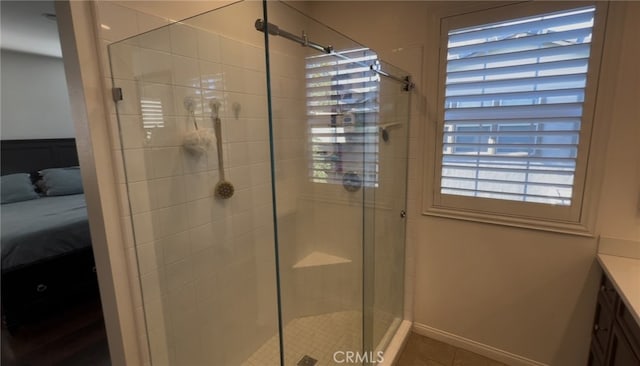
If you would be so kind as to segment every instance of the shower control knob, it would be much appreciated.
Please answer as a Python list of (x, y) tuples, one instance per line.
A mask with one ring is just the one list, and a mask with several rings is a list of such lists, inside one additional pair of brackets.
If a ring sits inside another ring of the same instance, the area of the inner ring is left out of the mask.
[(400, 217), (402, 218), (406, 218), (406, 212), (405, 210), (401, 210), (400, 213)]

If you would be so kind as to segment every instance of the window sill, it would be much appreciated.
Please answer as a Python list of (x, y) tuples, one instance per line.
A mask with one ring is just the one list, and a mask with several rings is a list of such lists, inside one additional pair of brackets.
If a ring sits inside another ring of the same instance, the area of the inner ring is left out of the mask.
[(514, 216), (507, 216), (499, 215), (483, 212), (465, 211), (434, 207), (430, 207), (422, 212), (422, 215), (460, 220), (481, 223), (520, 228), (525, 229), (542, 231), (593, 238), (596, 235), (587, 227), (580, 223), (550, 221), (538, 220)]

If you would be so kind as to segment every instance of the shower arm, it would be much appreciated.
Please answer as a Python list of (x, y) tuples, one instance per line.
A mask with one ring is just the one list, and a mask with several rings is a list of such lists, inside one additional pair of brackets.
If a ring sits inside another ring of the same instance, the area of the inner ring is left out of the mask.
[[(304, 31), (302, 33), (302, 37), (297, 36), (289, 32), (283, 30), (276, 25), (271, 23), (266, 23), (261, 19), (257, 19), (255, 22), (255, 29), (264, 33), (265, 31), (274, 36), (280, 36), (300, 44), (303, 46), (309, 47), (326, 54), (331, 54), (337, 57), (349, 60), (349, 58), (338, 53), (334, 53), (334, 48), (330, 45), (326, 47), (314, 42), (310, 41)], [(381, 70), (379, 62), (377, 60), (375, 64), (367, 65), (360, 62), (355, 62), (359, 65), (370, 68), (370, 70), (380, 75), (399, 82), (403, 85), (403, 91), (411, 91), (415, 86), (410, 76), (400, 77), (395, 76)]]

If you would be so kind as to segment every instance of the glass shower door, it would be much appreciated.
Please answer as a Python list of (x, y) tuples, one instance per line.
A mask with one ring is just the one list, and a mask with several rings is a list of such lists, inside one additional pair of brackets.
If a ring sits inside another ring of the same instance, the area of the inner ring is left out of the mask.
[(367, 99), (367, 88), (375, 82), (368, 75), (368, 69), (352, 61), (356, 58), (365, 59), (373, 52), (281, 2), (268, 2), (267, 21), (282, 32), (289, 32), (303, 39), (303, 30), (311, 41), (325, 47), (332, 46), (336, 52), (329, 54), (285, 38), (270, 36), (268, 47), (272, 116), (277, 222), (283, 352), (284, 365), (305, 364), (332, 365), (344, 360), (348, 353), (361, 352), (363, 348), (362, 329), (362, 248), (364, 185), (369, 184), (371, 177), (367, 175), (365, 153), (372, 129), (365, 120)]
[(280, 2), (268, 2), (267, 22), (261, 26), (281, 35), (268, 37), (268, 47), (272, 118), (277, 221), (283, 361), (285, 365), (310, 364), (315, 360), (321, 365), (366, 364), (378, 361), (372, 351), (383, 349), (399, 324), (403, 311), (404, 247), (404, 217), (400, 216), (405, 207), (409, 93), (402, 90), (402, 84), (372, 71), (372, 64), (391, 74), (405, 76), (404, 72), (381, 61), (375, 52)]
[[(371, 195), (373, 199), (371, 206), (369, 235), (365, 237), (364, 248), (365, 263), (369, 263), (365, 270), (364, 287), (365, 305), (368, 316), (364, 319), (365, 351), (372, 351), (376, 358), (379, 352), (384, 351), (403, 319), (404, 303), (404, 279), (407, 173), (409, 112), (410, 92), (405, 89), (405, 85), (389, 77), (381, 77), (379, 83), (378, 118), (378, 184)], [(381, 60), (378, 68), (389, 74), (403, 77), (409, 74)]]
[[(264, 38), (252, 28), (255, 19), (262, 17), (262, 3), (243, 1), (109, 45), (113, 87), (122, 92), (113, 117), (120, 140), (126, 178), (122, 183), (128, 194), (130, 212), (124, 219), (132, 222), (134, 243), (129, 252), (136, 257), (152, 365), (243, 365), (259, 348), (275, 339), (276, 347), (261, 359), (260, 365), (279, 366), (277, 295), (271, 189)], [(233, 197), (226, 199), (216, 195), (215, 188), (223, 176), (236, 188)], [(216, 136), (214, 124), (217, 118), (221, 123), (221, 136)], [(216, 142), (221, 139), (222, 155), (218, 154)]]

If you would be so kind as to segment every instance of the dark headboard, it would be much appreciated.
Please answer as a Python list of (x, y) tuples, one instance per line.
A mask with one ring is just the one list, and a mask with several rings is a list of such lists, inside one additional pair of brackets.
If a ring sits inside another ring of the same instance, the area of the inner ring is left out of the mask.
[(79, 165), (76, 148), (75, 139), (71, 138), (63, 139), (45, 139), (23, 140), (3, 140), (0, 142), (1, 148), (1, 153), (0, 157), (1, 163), (1, 175), (16, 173), (28, 173), (48, 168), (75, 166)]

